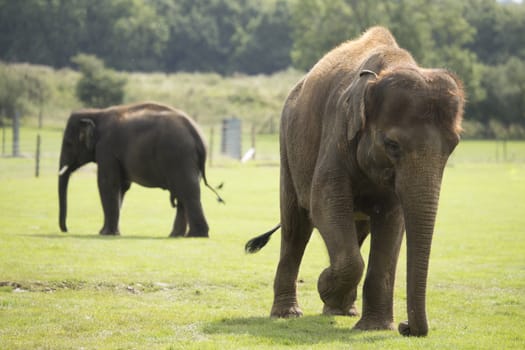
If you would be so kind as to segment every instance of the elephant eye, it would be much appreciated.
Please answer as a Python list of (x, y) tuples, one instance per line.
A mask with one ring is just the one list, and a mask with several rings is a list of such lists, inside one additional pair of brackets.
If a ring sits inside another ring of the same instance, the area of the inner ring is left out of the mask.
[(384, 144), (387, 154), (396, 159), (400, 157), (401, 155), (401, 148), (398, 142), (395, 141), (385, 136), (384, 140)]

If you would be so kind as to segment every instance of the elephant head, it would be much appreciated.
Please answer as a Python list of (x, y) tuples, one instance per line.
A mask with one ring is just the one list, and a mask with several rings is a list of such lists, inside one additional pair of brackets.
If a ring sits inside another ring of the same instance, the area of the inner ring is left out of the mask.
[(427, 273), (429, 259), (443, 171), (449, 156), (459, 141), (464, 100), (464, 93), (460, 82), (450, 73), (444, 70), (424, 69), (407, 65), (384, 70), (377, 74), (372, 71), (361, 71), (360, 77), (345, 91), (340, 102), (348, 120), (347, 137), (349, 142), (354, 142), (357, 148), (356, 161), (361, 171), (376, 184), (395, 192), (402, 207), (407, 239), (407, 291), (408, 323), (401, 323), (398, 330), (405, 335), (427, 335), (428, 329), (425, 306)]
[(67, 191), (69, 179), (72, 172), (84, 165), (95, 160), (95, 148), (96, 128), (95, 119), (82, 114), (73, 114), (69, 119), (64, 132), (62, 145), (59, 164), (59, 179), (58, 183), (59, 193), (59, 224), (62, 232), (67, 232), (66, 220), (67, 212)]

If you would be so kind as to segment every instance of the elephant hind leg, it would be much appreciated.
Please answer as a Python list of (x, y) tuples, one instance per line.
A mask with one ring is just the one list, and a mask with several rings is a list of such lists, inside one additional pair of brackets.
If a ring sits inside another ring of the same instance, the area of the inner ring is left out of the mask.
[(119, 199), (119, 208), (121, 208), (123, 203), (124, 197), (126, 193), (130, 188), (131, 186), (131, 182), (128, 180), (122, 180), (121, 189), (120, 188)]
[(185, 207), (183, 203), (179, 201), (178, 201), (176, 209), (176, 214), (172, 231), (170, 234), (170, 237), (184, 237), (186, 233), (187, 225), (187, 216)]
[(357, 234), (359, 247), (361, 247), (364, 241), (367, 237), (370, 232), (370, 221), (368, 220), (356, 220), (355, 222), (356, 228), (356, 232)]
[(288, 171), (286, 165), (283, 165), (281, 171), (282, 184), (281, 191), (281, 250), (280, 257), (274, 282), (274, 299), (271, 314), (272, 317), (284, 317), (282, 318), (302, 316), (302, 312), (297, 301), (297, 280), (299, 268), (304, 254), (305, 248), (311, 236), (313, 228), (308, 211), (299, 206), (293, 185)]
[(296, 208), (295, 213), (288, 212), (286, 219), (282, 218), (281, 227), (281, 255), (276, 274), (274, 284), (274, 300), (271, 312), (271, 317), (280, 317), (284, 318), (302, 316), (302, 311), (298, 305), (297, 296), (297, 280), (299, 268), (304, 254), (305, 248), (311, 236), (313, 228), (307, 213), (304, 209)]
[(170, 192), (170, 203), (172, 207), (173, 208), (177, 208), (178, 202), (177, 204), (177, 199), (174, 193), (172, 192)]
[(179, 177), (173, 176), (179, 181), (169, 184), (170, 192), (170, 197), (173, 206), (176, 197), (177, 203), (177, 212), (173, 228), (170, 236), (201, 237), (209, 237), (209, 227), (205, 217), (201, 201), (200, 185), (198, 173), (198, 169), (193, 172), (189, 171)]
[(184, 205), (186, 209), (187, 220), (189, 224), (189, 230), (186, 237), (209, 237), (209, 227), (205, 218), (201, 202), (200, 197), (196, 198), (193, 198), (187, 201), (184, 201)]

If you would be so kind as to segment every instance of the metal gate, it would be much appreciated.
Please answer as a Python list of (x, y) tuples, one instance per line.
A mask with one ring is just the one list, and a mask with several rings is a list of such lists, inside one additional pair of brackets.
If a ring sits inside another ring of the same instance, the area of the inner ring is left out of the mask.
[(241, 143), (242, 142), (241, 135), (241, 120), (237, 118), (230, 118), (228, 119), (223, 119), (222, 128), (221, 153), (230, 157), (237, 159), (241, 159), (242, 150)]

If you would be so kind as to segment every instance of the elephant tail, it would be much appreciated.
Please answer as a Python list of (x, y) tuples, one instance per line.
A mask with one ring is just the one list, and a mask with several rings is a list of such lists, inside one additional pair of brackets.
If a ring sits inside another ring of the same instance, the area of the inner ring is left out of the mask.
[(261, 249), (265, 246), (271, 237), (274, 232), (278, 230), (281, 226), (280, 222), (279, 224), (267, 232), (254, 238), (253, 238), (246, 243), (245, 248), (245, 252), (251, 254), (258, 252)]
[[(217, 200), (220, 204), (221, 203), (225, 204), (225, 201), (221, 198), (216, 189), (209, 185), (205, 176), (204, 169), (203, 167), (202, 172), (203, 180), (206, 187), (207, 187), (217, 196)], [(216, 188), (218, 189), (222, 188), (223, 184), (222, 183)]]
[[(221, 203), (225, 204), (225, 202), (222, 198), (218, 193), (216, 189), (211, 186), (208, 182), (205, 173), (205, 151), (204, 146), (202, 146), (203, 148), (199, 155), (200, 155), (199, 164), (200, 170), (204, 184), (208, 188), (217, 196), (217, 200), (220, 204)], [(217, 188), (217, 189), (221, 189), (223, 186), (222, 182)]]
[[(206, 147), (203, 140), (201, 133), (197, 125), (188, 117), (186, 115), (184, 119), (187, 124), (188, 129), (196, 142), (198, 162), (198, 167), (201, 173), (204, 184), (217, 196), (217, 202), (225, 204), (225, 202), (218, 193), (216, 189), (209, 185), (205, 174), (206, 152)], [(218, 189), (222, 188), (223, 184), (221, 184), (216, 188)]]

